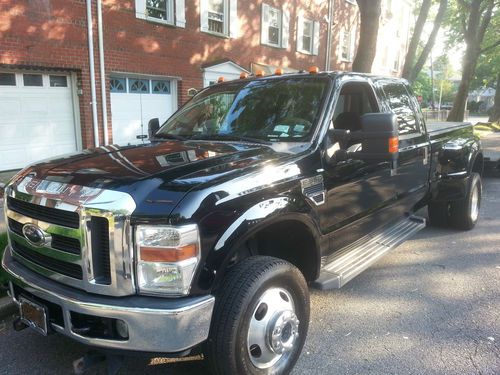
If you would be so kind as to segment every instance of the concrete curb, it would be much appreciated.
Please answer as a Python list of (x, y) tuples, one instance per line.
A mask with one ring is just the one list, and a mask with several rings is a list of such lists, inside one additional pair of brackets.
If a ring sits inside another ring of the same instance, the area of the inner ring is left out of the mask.
[(7, 297), (0, 297), (0, 319), (4, 319), (13, 314), (17, 312), (17, 308), (10, 297), (6, 296)]

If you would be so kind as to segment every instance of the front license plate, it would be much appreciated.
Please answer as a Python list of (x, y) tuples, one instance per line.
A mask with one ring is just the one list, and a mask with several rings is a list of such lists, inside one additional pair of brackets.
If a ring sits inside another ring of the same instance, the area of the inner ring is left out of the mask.
[(48, 332), (48, 328), (47, 309), (42, 305), (32, 301), (22, 296), (19, 297), (20, 309), (20, 320), (41, 334), (46, 336)]

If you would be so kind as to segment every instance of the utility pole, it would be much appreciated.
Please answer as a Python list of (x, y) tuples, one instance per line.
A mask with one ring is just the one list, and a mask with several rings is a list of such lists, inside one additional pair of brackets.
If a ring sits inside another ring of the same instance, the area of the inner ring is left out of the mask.
[(435, 91), (434, 82), (434, 69), (432, 51), (430, 54), (431, 78), (431, 107), (433, 111), (435, 108), (435, 98), (434, 89)]

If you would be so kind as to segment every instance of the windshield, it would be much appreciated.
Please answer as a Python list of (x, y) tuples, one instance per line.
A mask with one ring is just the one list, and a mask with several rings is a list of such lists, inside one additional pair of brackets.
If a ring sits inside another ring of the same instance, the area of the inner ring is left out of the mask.
[(252, 81), (239, 81), (209, 88), (198, 95), (183, 108), (164, 123), (155, 136), (159, 138), (211, 139), (272, 142), (304, 142), (310, 140), (318, 120), (329, 80), (325, 77), (293, 77), (286, 79), (275, 79)]

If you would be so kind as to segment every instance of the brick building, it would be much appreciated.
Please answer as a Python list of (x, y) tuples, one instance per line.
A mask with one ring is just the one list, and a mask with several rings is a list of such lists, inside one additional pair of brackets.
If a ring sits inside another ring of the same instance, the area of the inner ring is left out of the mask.
[[(164, 120), (189, 98), (189, 93), (212, 83), (221, 75), (230, 80), (239, 77), (240, 73), (262, 69), (271, 74), (277, 66), (292, 70), (306, 69), (314, 64), (321, 69), (350, 70), (355, 53), (359, 24), (358, 8), (354, 0), (89, 0), (7, 0), (0, 3), (0, 170), (16, 169), (39, 159), (108, 143), (137, 143), (147, 132), (147, 121), (154, 116)], [(411, 4), (406, 1), (385, 0), (378, 54), (374, 64), (375, 72), (399, 75), (406, 48), (411, 21)]]

